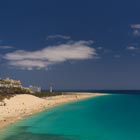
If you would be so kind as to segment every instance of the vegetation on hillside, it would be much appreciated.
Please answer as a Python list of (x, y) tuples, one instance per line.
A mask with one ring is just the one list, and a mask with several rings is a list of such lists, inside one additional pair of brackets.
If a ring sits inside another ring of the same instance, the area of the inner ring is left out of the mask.
[(11, 87), (10, 88), (0, 87), (0, 101), (1, 101), (6, 98), (8, 98), (8, 99), (12, 97), (17, 94), (29, 94), (30, 93), (29, 90), (23, 88), (19, 88)]
[(27, 94), (31, 92), (27, 89), (25, 88), (9, 87), (11, 88), (1, 87), (0, 87), (0, 95), (1, 93), (8, 94)]
[(52, 92), (52, 93), (44, 91), (43, 92), (31, 93), (30, 92), (28, 89), (24, 88), (17, 88), (13, 87), (9, 88), (1, 87), (0, 90), (0, 101), (1, 101), (6, 98), (8, 98), (8, 99), (16, 95), (17, 94), (28, 94), (33, 95), (37, 97), (43, 98), (44, 97), (55, 96), (65, 94), (61, 92)]
[(9, 99), (14, 96), (16, 95), (14, 94), (10, 94), (0, 93), (0, 102), (7, 98), (8, 99)]
[(43, 92), (32, 93), (30, 94), (38, 97), (44, 97), (55, 96), (65, 94), (61, 92), (52, 92), (52, 93), (45, 91), (41, 91)]

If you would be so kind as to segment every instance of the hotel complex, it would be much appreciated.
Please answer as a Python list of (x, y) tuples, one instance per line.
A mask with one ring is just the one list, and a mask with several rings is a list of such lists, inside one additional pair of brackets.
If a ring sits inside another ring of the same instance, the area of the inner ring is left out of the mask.
[(5, 79), (1, 79), (0, 77), (0, 87), (4, 87), (9, 88), (13, 87), (16, 88), (22, 88), (21, 81), (19, 80), (15, 80), (11, 79), (8, 77)]
[(20, 80), (15, 80), (11, 79), (8, 77), (5, 79), (0, 78), (0, 88), (15, 88), (28, 90), (30, 93), (41, 92), (41, 87), (33, 86), (29, 86), (29, 88), (23, 87)]

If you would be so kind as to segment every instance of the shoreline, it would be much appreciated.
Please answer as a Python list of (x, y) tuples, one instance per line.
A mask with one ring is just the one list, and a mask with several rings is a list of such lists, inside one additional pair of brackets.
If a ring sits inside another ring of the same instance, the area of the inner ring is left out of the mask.
[[(105, 95), (109, 95), (108, 94), (96, 93), (82, 93), (74, 92), (70, 92), (66, 94), (68, 95), (62, 95), (47, 97), (43, 98), (39, 98), (31, 95), (25, 95), (27, 94), (21, 95), (17, 95), (9, 99), (10, 100), (5, 99), (4, 101), (6, 104), (6, 106), (0, 106), (0, 115), (1, 113), (0, 120), (0, 130), (1, 130), (10, 125), (11, 124), (12, 124), (29, 116), (52, 108), (63, 104), (68, 103), (75, 101), (78, 101), (84, 99), (101, 96)], [(33, 101), (33, 103), (30, 102)]]

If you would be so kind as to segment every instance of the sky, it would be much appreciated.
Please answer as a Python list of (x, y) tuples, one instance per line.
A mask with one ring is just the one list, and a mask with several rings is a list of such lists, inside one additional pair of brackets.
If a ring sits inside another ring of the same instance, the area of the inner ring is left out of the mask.
[(51, 83), (55, 89), (68, 90), (77, 90), (114, 89), (140, 89), (140, 13), (140, 0), (101, 0), (58, 0), (26, 0), (22, 1), (16, 0), (6, 0), (0, 2), (0, 77), (3, 78), (9, 77), (13, 79), (21, 80), (22, 84), (25, 86), (33, 85), (40, 86), (44, 89), (48, 89)]

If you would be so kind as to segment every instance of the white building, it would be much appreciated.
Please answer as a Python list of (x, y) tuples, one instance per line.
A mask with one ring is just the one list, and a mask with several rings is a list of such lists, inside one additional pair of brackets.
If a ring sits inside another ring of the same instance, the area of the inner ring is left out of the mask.
[(0, 78), (0, 87), (4, 87), (9, 88), (13, 87), (18, 88), (22, 88), (21, 81), (19, 80), (14, 80), (9, 78), (3, 79)]
[(35, 86), (30, 85), (29, 88), (29, 90), (33, 93), (37, 92), (41, 92), (41, 87)]
[(50, 93), (52, 93), (53, 92), (53, 88), (51, 84), (50, 89)]

